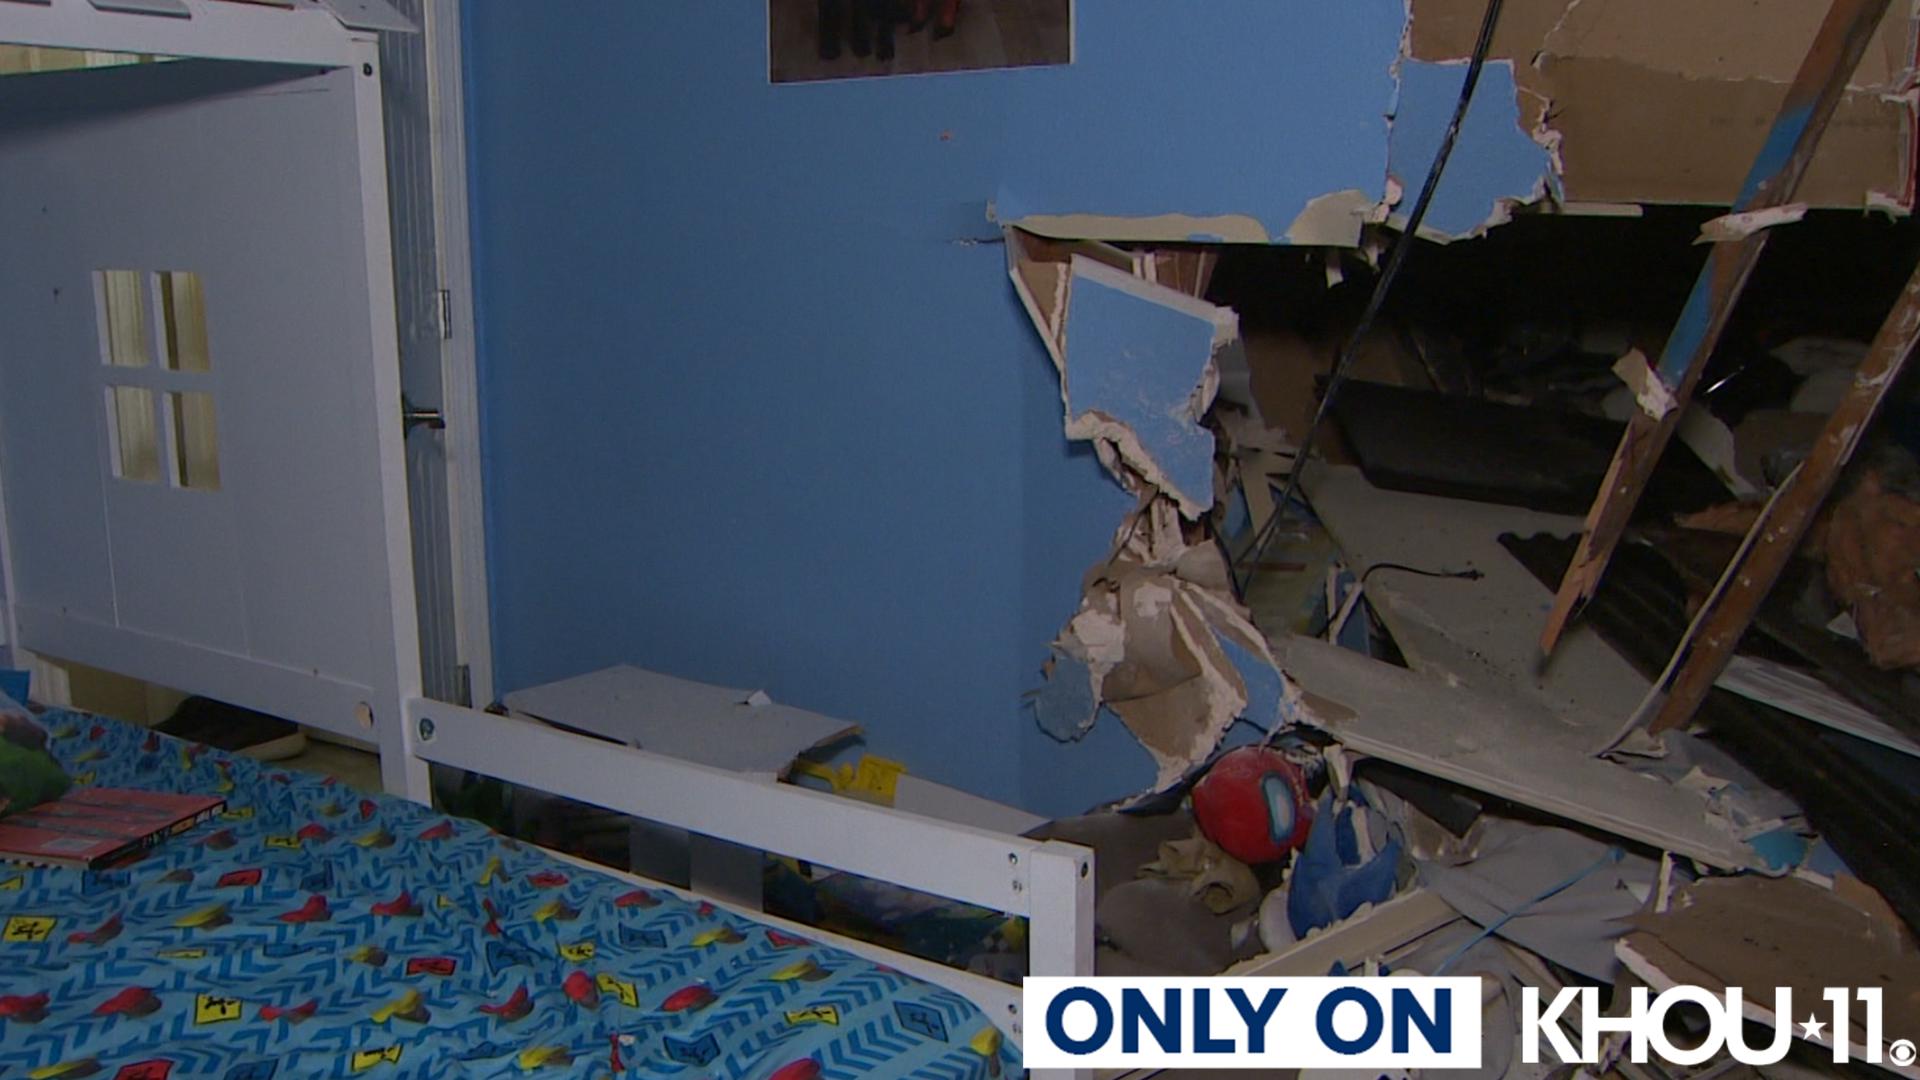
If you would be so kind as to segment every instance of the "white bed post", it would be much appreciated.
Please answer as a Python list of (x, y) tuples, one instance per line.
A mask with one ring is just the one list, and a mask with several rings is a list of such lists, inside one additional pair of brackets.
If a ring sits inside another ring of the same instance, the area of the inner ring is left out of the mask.
[[(1030, 900), (1028, 932), (1029, 975), (1036, 976), (1083, 976), (1094, 974), (1095, 928), (1094, 858), (1090, 849), (1050, 840), (1031, 853), (1028, 877)], [(1093, 1074), (1086, 1070), (1033, 1070), (1031, 1076), (1048, 1080), (1086, 1080)], [(1040, 1023), (1040, 1018), (1020, 1017), (1019, 1026), (1024, 1034), (1027, 1022)]]
[(454, 585), (456, 648), (468, 674), (469, 704), (484, 707), (495, 699), (486, 557), (486, 540), (479, 437), (479, 405), (466, 150), (460, 0), (425, 0), (421, 9), (428, 67), (429, 105), (440, 288), (446, 293), (447, 340), (443, 342), (442, 410), (446, 421), (447, 480), (451, 531), (450, 543)]
[(370, 702), (381, 763), (383, 789), (422, 803), (431, 801), (428, 764), (413, 753), (414, 734), (404, 703), (423, 694), (404, 446), (392, 252), (386, 173), (385, 139), (377, 38), (372, 34), (354, 35), (354, 98), (369, 297), (373, 403), (376, 412), (377, 458), (385, 534), (387, 609), (393, 644), (392, 679), (376, 679), (376, 701)]

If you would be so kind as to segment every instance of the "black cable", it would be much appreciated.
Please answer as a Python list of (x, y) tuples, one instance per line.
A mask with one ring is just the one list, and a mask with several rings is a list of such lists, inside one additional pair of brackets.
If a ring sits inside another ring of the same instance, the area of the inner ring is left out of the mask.
[(1475, 568), (1469, 567), (1463, 570), (1431, 570), (1393, 562), (1380, 562), (1370, 566), (1360, 574), (1358, 581), (1363, 588), (1368, 577), (1378, 570), (1393, 570), (1427, 577), (1447, 579), (1458, 579), (1472, 581), (1481, 580), (1485, 575)]
[(1285, 490), (1250, 550), (1250, 566), (1244, 580), (1237, 582), (1243, 594), (1285, 518), (1317, 434), (1347, 374), (1348, 367), (1382, 307), (1387, 294), (1418, 237), (1418, 233), (1455, 144), (1491, 47), (1503, 0), (1488, 0), (1478, 37), (1453, 116), (1401, 234), (1392, 249), (1358, 323), (1336, 359), (1319, 406), (1295, 454)]

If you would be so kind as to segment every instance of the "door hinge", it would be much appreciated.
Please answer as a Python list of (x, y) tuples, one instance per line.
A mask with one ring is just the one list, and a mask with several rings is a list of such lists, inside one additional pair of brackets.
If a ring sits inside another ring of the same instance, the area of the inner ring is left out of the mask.
[(436, 294), (438, 316), (439, 320), (440, 336), (442, 340), (451, 340), (453, 336), (453, 322), (451, 296), (450, 291), (445, 289), (439, 289)]

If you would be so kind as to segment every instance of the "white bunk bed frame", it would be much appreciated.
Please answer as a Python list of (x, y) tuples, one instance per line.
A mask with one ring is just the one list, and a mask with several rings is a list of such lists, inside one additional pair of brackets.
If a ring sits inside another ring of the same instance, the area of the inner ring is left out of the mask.
[[(7, 643), (26, 659), (37, 652), (280, 713), (336, 734), (377, 743), (386, 789), (412, 799), (429, 802), (428, 763), (470, 771), (695, 833), (1027, 918), (1030, 970), (1033, 975), (1090, 975), (1093, 970), (1093, 855), (1085, 847), (1000, 833), (674, 759), (506, 716), (426, 699), (422, 694), (404, 467), (379, 79), (355, 78), (352, 93), (365, 250), (365, 295), (371, 355), (342, 361), (341, 378), (367, 380), (374, 446), (355, 482), (378, 483), (383, 542), (375, 562), (386, 576), (371, 593), (386, 605), (375, 617), (392, 650), (377, 646), (375, 670), (344, 688), (339, 678), (226, 654), (200, 643), (84, 625), (24, 604), (15, 588), (16, 528), (32, 507), (0, 500), (0, 618)], [(290, 0), (292, 9), (226, 0), (0, 0), (0, 43), (377, 71), (379, 30), (398, 29), (393, 12), (375, 0)], [(799, 932), (961, 993), (1018, 1044), (1023, 1030), (1019, 987), (800, 926)], [(750, 911), (751, 917), (780, 926), (783, 921)], [(449, 376), (471, 387), (471, 371)], [(458, 46), (429, 45), (439, 56)]]

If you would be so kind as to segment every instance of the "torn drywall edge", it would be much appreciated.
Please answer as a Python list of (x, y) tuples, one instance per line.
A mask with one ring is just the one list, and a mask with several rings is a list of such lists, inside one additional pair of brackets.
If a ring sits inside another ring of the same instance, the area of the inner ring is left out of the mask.
[[(1234, 312), (1121, 272), (1081, 255), (1074, 255), (1061, 343), (1064, 362), (1061, 378), (1067, 436), (1110, 446), (1137, 477), (1173, 498), (1186, 518), (1197, 518), (1212, 506), (1213, 435), (1201, 422), (1218, 388), (1217, 352), (1238, 338), (1238, 319)], [(1114, 469), (1123, 483), (1131, 477)]]
[(1267, 244), (1272, 242), (1268, 228), (1256, 218), (1242, 214), (1196, 215), (1171, 213), (1142, 217), (1130, 217), (1081, 213), (1065, 214), (1030, 214), (1007, 216), (1001, 211), (1000, 223), (1023, 229), (1041, 236), (1058, 239), (1097, 239), (1111, 241), (1177, 243), (1198, 242)]
[[(1455, 149), (1428, 210), (1425, 226), (1440, 235), (1457, 237), (1471, 234), (1499, 218), (1501, 200), (1535, 201), (1549, 193), (1553, 169), (1552, 155), (1523, 128), (1513, 62), (1502, 60), (1486, 64)], [(1410, 190), (1418, 190), (1431, 166), (1450, 123), (1465, 77), (1468, 64), (1402, 59), (1398, 71), (1399, 85), (1389, 137), (1389, 169), (1392, 179)]]
[(1195, 606), (1194, 595), (1204, 591), (1185, 583), (1175, 586), (1168, 611), (1177, 644), (1198, 666), (1198, 675), (1141, 698), (1105, 701), (1153, 756), (1157, 769), (1155, 790), (1165, 790), (1182, 780), (1198, 765), (1206, 761), (1236, 718), (1244, 712), (1248, 703), (1245, 685), (1204, 614)]
[(1321, 195), (1310, 200), (1294, 218), (1281, 238), (1284, 243), (1309, 246), (1352, 248), (1359, 245), (1364, 225), (1377, 219), (1384, 211), (1384, 202), (1359, 189), (1346, 189)]
[(1064, 379), (1064, 317), (1070, 284), (1067, 264), (1058, 262), (1043, 262), (1029, 256), (1025, 243), (1025, 233), (1009, 227), (1005, 232), (1005, 247), (1009, 278), (1022, 304), (1049, 354), (1058, 375)]

